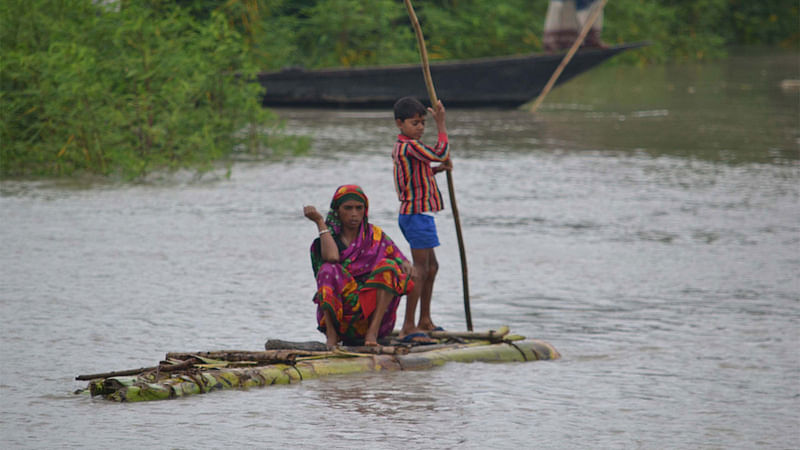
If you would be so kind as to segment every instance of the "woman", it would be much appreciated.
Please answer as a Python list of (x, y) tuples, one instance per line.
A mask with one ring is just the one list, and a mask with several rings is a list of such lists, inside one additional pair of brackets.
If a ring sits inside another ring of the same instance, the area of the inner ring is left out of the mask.
[(317, 308), (318, 329), (326, 334), (328, 348), (333, 348), (341, 341), (352, 345), (363, 339), (365, 345), (376, 347), (378, 338), (386, 336), (393, 330), (396, 318), (396, 312), (401, 296), (410, 292), (413, 286), (411, 279), (413, 267), (388, 236), (378, 227), (368, 223), (368, 200), (362, 189), (355, 185), (344, 185), (337, 189), (331, 202), (326, 219), (312, 206), (304, 206), (304, 216), (318, 225), (319, 237), (311, 245), (311, 258), (318, 289), (314, 297)]

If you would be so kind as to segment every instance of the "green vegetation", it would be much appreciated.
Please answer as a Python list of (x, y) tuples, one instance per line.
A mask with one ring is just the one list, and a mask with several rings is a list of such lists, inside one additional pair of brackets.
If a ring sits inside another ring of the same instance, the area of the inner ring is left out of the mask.
[(255, 73), (245, 41), (222, 13), (213, 12), (205, 21), (196, 20), (186, 9), (164, 6), (165, 2), (125, 2), (119, 8), (94, 6), (91, 1), (44, 1), (6, 0), (0, 7), (3, 68), (0, 76), (2, 112), (0, 167), (4, 176), (65, 175), (82, 172), (136, 179), (155, 169), (189, 167), (204, 170), (235, 152), (265, 153), (271, 150), (277, 140), (282, 145), (288, 144), (276, 129), (279, 121), (259, 103), (261, 87), (246, 80)]
[[(258, 30), (237, 20), (240, 29), (251, 36), (253, 54), (259, 66), (268, 69), (297, 65), (313, 68), (332, 66), (351, 66), (414, 62), (418, 60), (416, 42), (401, 0), (229, 0), (223, 9), (237, 12), (229, 17), (250, 17), (249, 23), (259, 23)], [(773, 45), (796, 48), (800, 42), (799, 5), (795, 0), (767, 0), (756, 2), (741, 0), (610, 0), (605, 8), (603, 39), (610, 44), (650, 40), (653, 45), (615, 59), (619, 63), (661, 63), (670, 61), (701, 60), (724, 57), (728, 47), (742, 45)], [(495, 2), (480, 0), (412, 0), (422, 25), (431, 59), (458, 59), (539, 51), (548, 0), (502, 0)], [(257, 11), (257, 17), (247, 15)], [(188, 0), (184, 3), (199, 4)]]
[[(78, 0), (6, 0), (0, 4), (0, 47), (2, 51), (0, 102), (3, 120), (0, 129), (0, 174), (4, 176), (67, 175), (81, 172), (136, 178), (156, 169), (189, 167), (204, 170), (241, 152), (262, 156), (284, 151), (301, 151), (309, 142), (281, 134), (278, 118), (259, 105), (261, 86), (248, 82), (257, 71), (292, 66), (310, 67), (375, 65), (417, 62), (417, 45), (401, 0), (132, 0), (106, 1)], [(616, 59), (616, 63), (655, 63), (724, 57), (729, 46), (754, 44), (798, 48), (798, 3), (794, 0), (610, 0), (606, 8), (603, 39), (610, 44), (648, 40), (654, 44)], [(433, 59), (455, 59), (539, 51), (547, 1), (513, 0), (413, 0)]]

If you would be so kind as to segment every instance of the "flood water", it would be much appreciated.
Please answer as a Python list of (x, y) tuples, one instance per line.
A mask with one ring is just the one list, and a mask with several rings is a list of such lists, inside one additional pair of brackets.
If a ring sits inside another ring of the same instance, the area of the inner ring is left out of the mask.
[[(154, 365), (169, 351), (260, 350), (266, 339), (324, 340), (315, 329), (312, 277), (307, 250), (317, 228), (301, 216), (304, 203), (325, 209), (336, 186), (346, 183), (361, 184), (370, 198), (370, 219), (408, 250), (398, 229), (389, 153), (396, 131), (389, 111), (278, 110), (292, 133), (314, 136), (313, 149), (306, 155), (234, 164), (229, 180), (220, 174), (163, 176), (136, 185), (91, 181), (1, 181), (0, 326), (2, 333), (0, 376), (0, 434), (5, 448), (470, 448), (797, 448), (800, 444), (800, 130), (799, 92), (781, 90), (780, 81), (800, 78), (796, 54), (757, 52), (710, 64), (640, 68), (602, 67), (555, 90), (535, 117), (523, 111), (447, 110), (455, 167), (453, 175), (468, 261), (473, 324), (477, 331), (509, 325), (513, 332), (552, 343), (563, 355), (562, 360), (512, 364), (449, 364), (433, 370), (330, 378), (246, 391), (224, 391), (169, 401), (122, 405), (71, 393), (86, 386), (75, 375)], [(440, 270), (434, 293), (434, 320), (449, 330), (465, 330), (459, 255), (450, 209), (438, 215)]]

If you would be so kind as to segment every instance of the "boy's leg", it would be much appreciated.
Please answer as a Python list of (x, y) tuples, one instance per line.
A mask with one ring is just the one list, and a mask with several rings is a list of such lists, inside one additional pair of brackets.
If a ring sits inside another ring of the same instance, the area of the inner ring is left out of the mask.
[(400, 332), (399, 337), (402, 338), (409, 334), (417, 332), (416, 325), (416, 309), (421, 293), (423, 283), (421, 277), (422, 273), (419, 266), (420, 261), (417, 256), (417, 250), (412, 249), (412, 256), (415, 274), (413, 279), (414, 285), (412, 289), (407, 295), (405, 312), (403, 324)]
[[(426, 283), (428, 271), (428, 262), (429, 252), (433, 249), (411, 249), (415, 275), (414, 278), (414, 286), (411, 292), (407, 296), (405, 315), (403, 324), (400, 334), (401, 338), (409, 334), (421, 331), (416, 325), (416, 309), (419, 301), (423, 294)], [(430, 298), (428, 301), (428, 310), (429, 308)]]
[(426, 259), (425, 278), (421, 288), (419, 300), (420, 302), (420, 318), (416, 328), (425, 331), (430, 331), (437, 327), (433, 322), (431, 315), (431, 302), (434, 283), (436, 275), (438, 271), (438, 262), (435, 255), (434, 248), (424, 249), (427, 254)]
[[(414, 289), (407, 295), (406, 311), (402, 328), (400, 334), (401, 338), (412, 333), (429, 331), (435, 328), (430, 315), (430, 306), (435, 275), (438, 270), (438, 264), (435, 257), (434, 248), (439, 245), (434, 218), (428, 215), (420, 214), (405, 215), (401, 214), (398, 219), (401, 230), (409, 243), (411, 247), (415, 275), (414, 279)], [(419, 324), (415, 324), (417, 303), (421, 301), (422, 305)]]

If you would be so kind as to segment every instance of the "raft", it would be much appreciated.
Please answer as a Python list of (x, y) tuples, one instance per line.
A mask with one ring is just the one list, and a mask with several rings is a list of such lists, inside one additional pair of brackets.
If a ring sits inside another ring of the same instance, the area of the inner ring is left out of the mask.
[[(341, 347), (331, 351), (320, 351), (321, 342), (311, 346), (269, 340), (264, 351), (223, 350), (207, 352), (171, 352), (158, 366), (92, 375), (78, 375), (77, 380), (89, 380), (88, 386), (76, 392), (119, 402), (133, 402), (171, 399), (228, 389), (237, 389), (297, 383), (306, 380), (337, 375), (389, 371), (431, 369), (449, 362), (521, 362), (559, 359), (560, 355), (554, 347), (546, 342), (508, 334), (507, 327), (482, 333), (466, 332), (432, 332), (430, 336), (438, 340), (439, 344), (411, 345), (395, 342), (390, 345), (374, 347)], [(280, 346), (296, 348), (275, 348), (275, 342), (287, 344)]]

